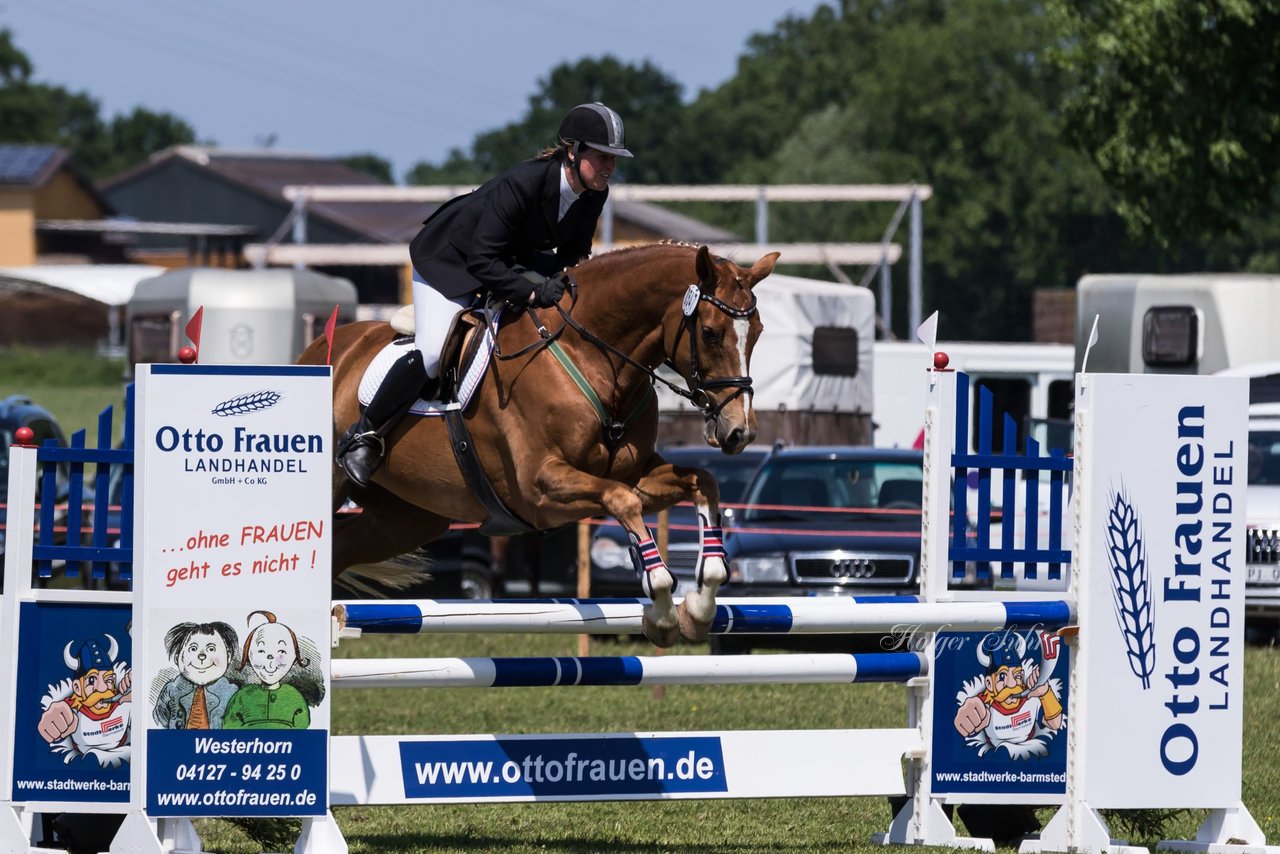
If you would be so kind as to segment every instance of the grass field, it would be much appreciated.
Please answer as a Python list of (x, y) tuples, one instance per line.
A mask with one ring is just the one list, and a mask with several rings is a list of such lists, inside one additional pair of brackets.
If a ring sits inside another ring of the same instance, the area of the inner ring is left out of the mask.
[[(25, 348), (0, 348), (0, 399), (16, 394), (28, 397), (51, 412), (59, 421), (68, 435), (79, 429), (88, 429), (89, 445), (94, 442), (98, 414), (108, 405), (114, 405), (118, 413), (124, 401), (123, 362), (96, 357), (92, 354), (78, 351), (42, 351)], [(121, 418), (117, 415), (115, 439), (119, 439)]]
[[(870, 834), (886, 829), (890, 813), (884, 799), (809, 799), (756, 801), (699, 801), (341, 808), (334, 812), (354, 852), (674, 852), (691, 851), (748, 854), (771, 852), (836, 852), (884, 850), (870, 843)], [(380, 690), (338, 691), (334, 697), (334, 729), (338, 734), (599, 732), (660, 730), (814, 728), (901, 726), (905, 716), (905, 692), (895, 685), (803, 686), (669, 686), (658, 700), (651, 688)], [(1280, 778), (1274, 758), (1280, 748), (1280, 728), (1272, 712), (1280, 698), (1280, 658), (1273, 649), (1253, 647), (1246, 650), (1245, 754), (1244, 799), (1270, 838), (1280, 837)], [(574, 655), (572, 637), (444, 635), (372, 638), (341, 645), (338, 656), (373, 657), (539, 655)], [(226, 822), (206, 822), (200, 827), (214, 851), (246, 854), (262, 847)], [(1169, 834), (1190, 839), (1202, 814), (1185, 812), (1166, 823)], [(639, 643), (596, 641), (596, 654), (646, 654), (652, 650)], [(832, 756), (832, 763), (857, 762), (856, 757)], [(1153, 847), (1160, 837), (1134, 840)], [(694, 645), (680, 652), (704, 652)]]
[[(345, 808), (334, 811), (353, 852), (564, 852), (718, 852), (722, 854), (781, 852), (869, 852), (882, 849), (869, 843), (871, 834), (885, 829), (891, 816), (883, 798), (747, 801), (699, 801)], [(660, 700), (650, 688), (379, 690), (339, 691), (333, 697), (333, 728), (339, 734), (521, 733), (723, 729), (825, 728), (901, 726), (905, 718), (905, 694), (898, 685), (803, 686), (668, 686)], [(68, 354), (41, 354), (0, 349), (0, 397), (23, 392), (49, 408), (69, 431), (94, 425), (102, 406), (123, 401), (119, 364)], [(1280, 838), (1280, 750), (1280, 655), (1270, 646), (1247, 649), (1243, 798), (1270, 839)], [(373, 637), (341, 645), (337, 655), (377, 657), (575, 655), (573, 637), (498, 635)], [(198, 824), (209, 851), (244, 854), (263, 850), (264, 828), (254, 828), (255, 837), (227, 821), (205, 820)], [(1201, 815), (1183, 812), (1166, 823), (1168, 835), (1189, 839)], [(596, 654), (650, 654), (653, 648), (638, 643), (601, 641)], [(1133, 842), (1155, 846), (1158, 836), (1138, 836)], [(857, 757), (831, 756), (831, 763), (857, 763)], [(270, 850), (290, 849), (282, 834)], [(706, 645), (682, 648), (676, 652), (706, 652)]]

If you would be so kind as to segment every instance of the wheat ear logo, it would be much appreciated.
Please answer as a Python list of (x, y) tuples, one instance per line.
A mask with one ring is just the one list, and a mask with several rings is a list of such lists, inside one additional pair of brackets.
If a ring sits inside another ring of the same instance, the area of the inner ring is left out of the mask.
[(1123, 489), (1118, 493), (1111, 493), (1111, 507), (1107, 519), (1108, 552), (1116, 618), (1125, 640), (1129, 666), (1140, 681), (1144, 690), (1149, 689), (1155, 666), (1154, 632), (1150, 582), (1142, 532), (1136, 512)]
[(265, 390), (233, 398), (217, 405), (211, 410), (212, 414), (224, 417), (242, 415), (263, 410), (272, 407), (282, 399), (282, 395), (275, 391)]

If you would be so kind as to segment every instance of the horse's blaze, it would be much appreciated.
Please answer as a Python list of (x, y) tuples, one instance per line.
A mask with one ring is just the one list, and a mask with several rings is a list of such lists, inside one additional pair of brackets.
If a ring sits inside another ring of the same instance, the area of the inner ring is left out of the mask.
[[(756, 415), (752, 407), (752, 395), (744, 392), (719, 411), (716, 417), (704, 423), (704, 439), (709, 446), (721, 448), (727, 453), (736, 453), (753, 441), (757, 431)], [(729, 367), (726, 373), (742, 376), (749, 376), (750, 319), (743, 318), (733, 320), (737, 364)], [(730, 395), (735, 393), (737, 389), (728, 389), (723, 394)]]

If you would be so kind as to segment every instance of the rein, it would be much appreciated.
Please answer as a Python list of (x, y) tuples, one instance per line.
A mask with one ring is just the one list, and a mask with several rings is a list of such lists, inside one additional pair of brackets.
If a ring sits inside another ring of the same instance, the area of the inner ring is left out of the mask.
[[(703, 300), (734, 319), (747, 319), (757, 312), (757, 300), (753, 292), (749, 306), (743, 309), (734, 308), (716, 297), (703, 292), (697, 283), (689, 285), (684, 296), (682, 307), (683, 318), (670, 348), (675, 350), (682, 335), (687, 331), (690, 337), (690, 389), (685, 389), (661, 376), (652, 368), (646, 366), (589, 330), (571, 315), (578, 299), (577, 282), (569, 279), (570, 305), (568, 311), (558, 303), (554, 306), (564, 322), (553, 332), (547, 330), (532, 307), (525, 309), (539, 334), (539, 339), (510, 354), (503, 354), (497, 347), (495, 337), (495, 359), (509, 360), (545, 347), (553, 354), (595, 409), (605, 431), (608, 444), (612, 447), (619, 441), (627, 426), (645, 410), (654, 396), (651, 388), (656, 381), (662, 383), (674, 393), (686, 399), (702, 413), (705, 420), (709, 421), (717, 417), (724, 407), (743, 394), (753, 394), (751, 377), (746, 375), (707, 380), (703, 375), (698, 356), (696, 323), (697, 309)], [(587, 341), (639, 370), (649, 378), (650, 387), (637, 406), (621, 421), (609, 417), (600, 399), (557, 342), (566, 327), (571, 327)], [(735, 392), (714, 405), (709, 391), (722, 388), (736, 388)], [(663, 363), (675, 368), (671, 353), (667, 352)]]

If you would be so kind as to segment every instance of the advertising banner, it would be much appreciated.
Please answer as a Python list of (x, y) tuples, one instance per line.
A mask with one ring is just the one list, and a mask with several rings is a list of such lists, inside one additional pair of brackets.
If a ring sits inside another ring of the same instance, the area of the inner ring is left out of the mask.
[(23, 602), (18, 610), (22, 628), (17, 655), (17, 685), (15, 693), (12, 791), (7, 797), (16, 802), (125, 805), (129, 802), (133, 720), (131, 609), (126, 605), (101, 605)]
[(139, 366), (134, 638), (137, 738), (144, 756), (136, 763), (134, 800), (152, 816), (320, 816), (328, 808), (329, 648), (331, 581), (331, 388), (329, 367)]
[(1052, 630), (1029, 629), (991, 632), (939, 633), (934, 645), (934, 718), (931, 768), (933, 793), (963, 802), (965, 794), (1000, 794), (1007, 802), (1058, 803), (1065, 792), (1068, 718), (1069, 648)]
[(1089, 664), (1074, 687), (1087, 736), (1076, 743), (1083, 800), (1094, 808), (1229, 808), (1241, 798), (1245, 496), (1247, 468), (1247, 378), (1098, 374), (1078, 378), (1076, 441), (1079, 536), (1075, 559), (1081, 614), (1078, 659)]
[(345, 771), (333, 781), (334, 804), (407, 804), (411, 803), (693, 799), (775, 797), (822, 797), (905, 794), (902, 765), (904, 755), (921, 747), (917, 729), (875, 729), (871, 730), (829, 730), (529, 735), (339, 736), (333, 742), (334, 762)]

